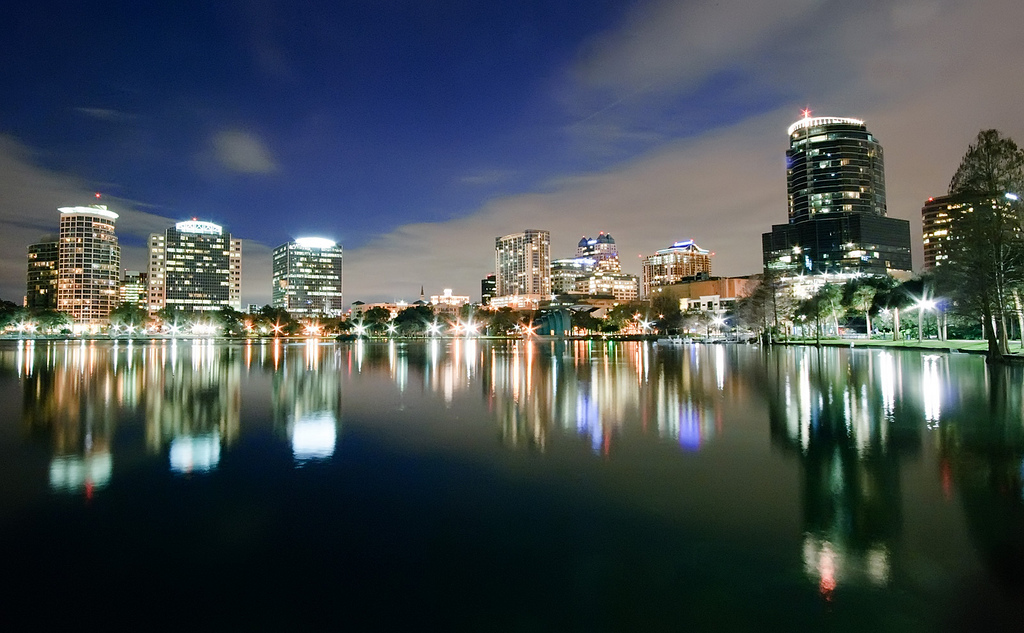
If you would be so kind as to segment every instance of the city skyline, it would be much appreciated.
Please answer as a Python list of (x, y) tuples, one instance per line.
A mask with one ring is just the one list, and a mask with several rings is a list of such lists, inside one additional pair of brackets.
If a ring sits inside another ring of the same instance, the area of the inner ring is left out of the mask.
[[(14, 35), (0, 47), (9, 63), (0, 73), (10, 99), (0, 106), (0, 248), (0, 297), (19, 303), (24, 293), (26, 247), (52, 231), (55, 208), (87, 204), (96, 190), (117, 214), (123, 269), (145, 270), (145, 236), (194, 215), (224, 225), (245, 241), (242, 304), (270, 302), (271, 249), (304, 234), (323, 235), (345, 246), (347, 301), (417, 297), (420, 287), (472, 295), (492, 265), (494, 238), (530, 225), (551, 231), (553, 256), (569, 253), (582, 225), (617, 235), (624, 272), (640, 274), (639, 259), (673, 240), (692, 238), (716, 251), (716, 274), (741, 275), (760, 271), (759, 236), (785, 215), (785, 129), (808, 106), (815, 115), (862, 118), (885, 144), (888, 216), (911, 221), (915, 269), (922, 266), (920, 208), (929, 197), (943, 195), (961, 157), (980, 128), (996, 128), (1016, 140), (1024, 140), (1024, 124), (1016, 109), (1024, 88), (1009, 78), (1024, 56), (1013, 44), (1024, 7), (994, 0), (966, 8), (951, 2), (915, 2), (851, 7), (795, 0), (771, 6), (657, 2), (549, 6), (498, 3), (485, 7), (416, 8), (402, 4), (385, 13), (363, 7), (240, 7), (222, 12), (112, 4), (54, 17), (52, 7), (17, 7)], [(971, 42), (952, 50), (948, 41)]]

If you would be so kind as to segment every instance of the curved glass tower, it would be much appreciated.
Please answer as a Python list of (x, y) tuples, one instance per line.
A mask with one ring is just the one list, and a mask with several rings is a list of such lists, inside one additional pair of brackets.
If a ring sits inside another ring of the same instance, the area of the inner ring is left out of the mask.
[(883, 154), (881, 144), (867, 129), (863, 121), (851, 118), (806, 116), (788, 127), (789, 147), (786, 153), (787, 163), (788, 224), (773, 225), (771, 232), (762, 235), (764, 264), (766, 268), (800, 273), (873, 274), (890, 274), (912, 271), (909, 221), (887, 217)]
[(880, 216), (886, 216), (886, 201), (882, 147), (862, 121), (850, 118), (828, 117), (806, 118), (796, 121), (789, 129), (790, 148), (787, 152), (787, 179), (790, 223), (806, 220), (822, 214), (848, 212)]

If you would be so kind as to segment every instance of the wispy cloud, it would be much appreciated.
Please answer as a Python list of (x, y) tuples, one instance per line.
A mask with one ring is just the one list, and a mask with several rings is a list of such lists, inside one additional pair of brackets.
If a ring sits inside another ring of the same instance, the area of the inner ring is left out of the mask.
[[(1024, 141), (1024, 121), (1018, 116), (1024, 84), (1010, 80), (1024, 63), (1024, 49), (1016, 46), (1018, 25), (1024, 22), (1024, 4), (1009, 0), (967, 6), (947, 0), (857, 4), (795, 0), (781, 3), (744, 3), (745, 11), (727, 3), (660, 2), (644, 4), (618, 29), (604, 34), (580, 53), (573, 95), (592, 106), (603, 91), (636, 92), (629, 100), (585, 121), (593, 146), (647, 141), (631, 136), (648, 103), (666, 104), (666, 93), (685, 94), (722, 69), (739, 66), (756, 86), (778, 85), (787, 103), (762, 108), (683, 140), (650, 139), (651, 148), (607, 170), (553, 176), (539, 187), (544, 193), (494, 199), (472, 216), (442, 223), (408, 225), (346, 254), (346, 295), (351, 299), (413, 298), (421, 283), (477, 295), (481, 276), (493, 270), (493, 237), (527, 228), (551, 230), (553, 256), (569, 255), (581, 233), (608, 231), (616, 238), (625, 269), (639, 274), (639, 257), (688, 236), (715, 252), (714, 271), (722, 275), (750, 274), (761, 270), (761, 233), (786, 220), (785, 171), (786, 127), (808, 103), (818, 114), (863, 117), (885, 148), (889, 216), (910, 220), (916, 262), (921, 262), (920, 208), (928, 196), (942, 194), (967, 145), (980, 128), (993, 127)], [(727, 95), (740, 112), (744, 92)], [(972, 46), (949, 46), (967, 40)]]
[(506, 183), (517, 175), (518, 171), (512, 170), (492, 169), (473, 173), (462, 176), (459, 180), (463, 184), (479, 186), (491, 186)]
[(76, 107), (75, 111), (91, 118), (103, 121), (114, 122), (118, 122), (131, 120), (136, 117), (131, 114), (117, 110), (107, 108), (85, 107)]
[(239, 130), (227, 130), (216, 133), (212, 139), (212, 144), (215, 156), (222, 166), (234, 172), (250, 174), (267, 174), (277, 170), (277, 166), (269, 150), (258, 136), (250, 132)]
[[(80, 178), (39, 167), (29, 149), (11, 137), (0, 135), (0, 191), (5, 192), (0, 198), (0, 262), (0, 297), (20, 303), (25, 291), (27, 264), (27, 246), (43, 236), (59, 233), (59, 207), (96, 203), (91, 186)], [(117, 231), (122, 247), (122, 268), (139, 269), (146, 264), (148, 257), (143, 245), (149, 233), (166, 229), (174, 221), (152, 213), (141, 212), (117, 199), (103, 200), (120, 215), (117, 222)]]

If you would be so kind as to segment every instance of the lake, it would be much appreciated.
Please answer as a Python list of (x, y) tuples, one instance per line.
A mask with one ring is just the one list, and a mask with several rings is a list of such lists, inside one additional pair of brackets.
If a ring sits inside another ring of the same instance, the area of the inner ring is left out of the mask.
[(409, 341), (0, 341), (0, 464), (0, 523), (7, 590), (2, 591), (5, 622), (45, 626), (336, 628), (367, 630), (410, 628), (529, 631), (602, 630), (1017, 630), (1024, 618), (1024, 373), (1020, 367), (988, 368), (980, 356), (888, 350), (738, 345), (659, 345), (649, 342)]

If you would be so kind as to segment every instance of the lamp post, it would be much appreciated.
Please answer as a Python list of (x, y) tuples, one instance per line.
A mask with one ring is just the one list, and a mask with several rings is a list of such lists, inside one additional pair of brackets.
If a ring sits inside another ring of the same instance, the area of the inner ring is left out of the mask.
[(922, 298), (917, 302), (918, 312), (918, 337), (919, 343), (923, 341), (923, 314), (926, 309), (931, 311), (935, 306), (935, 302), (932, 300)]

